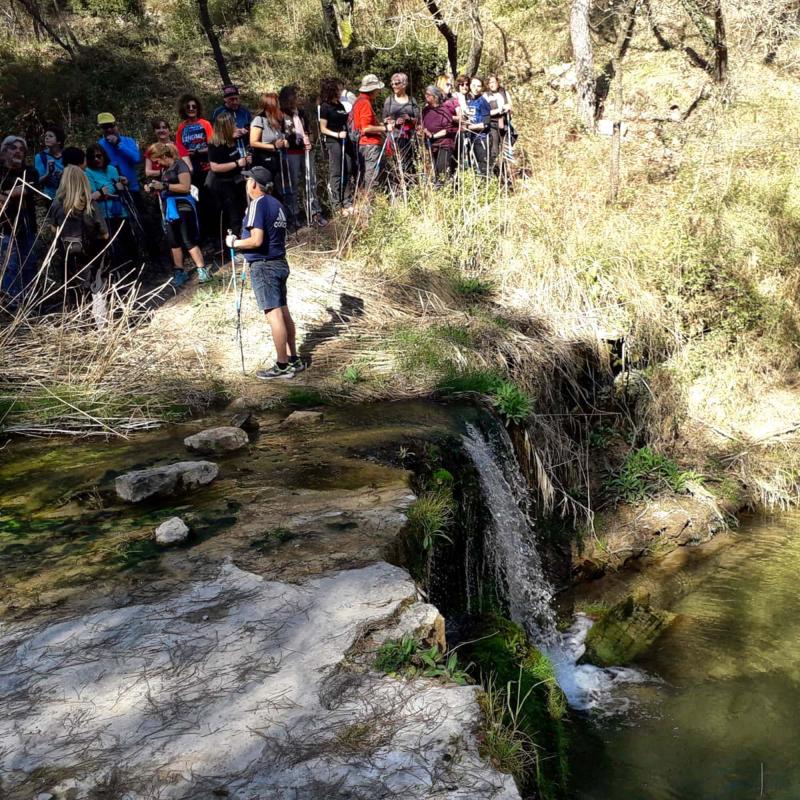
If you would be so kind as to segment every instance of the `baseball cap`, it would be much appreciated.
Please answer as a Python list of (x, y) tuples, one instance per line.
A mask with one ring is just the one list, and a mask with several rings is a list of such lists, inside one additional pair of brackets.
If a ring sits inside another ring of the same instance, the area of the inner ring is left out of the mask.
[(23, 137), (15, 135), (9, 135), (4, 138), (0, 144), (0, 149), (5, 149), (10, 145), (16, 142), (21, 142), (27, 151), (27, 142)]
[(97, 122), (98, 126), (108, 125), (112, 125), (116, 124), (116, 120), (113, 114), (106, 112), (102, 112), (97, 115)]
[(273, 185), (273, 177), (271, 173), (267, 168), (260, 166), (254, 166), (249, 170), (243, 171), (241, 174), (246, 178), (252, 178), (259, 187), (265, 189)]
[(231, 84), (223, 86), (222, 92), (223, 98), (239, 96), (240, 92), (239, 91), (238, 86)]

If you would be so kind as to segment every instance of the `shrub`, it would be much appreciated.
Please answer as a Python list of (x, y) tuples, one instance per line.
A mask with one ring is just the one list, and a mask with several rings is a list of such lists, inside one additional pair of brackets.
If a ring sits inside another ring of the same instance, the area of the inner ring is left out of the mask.
[(640, 502), (665, 490), (680, 493), (685, 492), (687, 482), (700, 480), (700, 476), (694, 472), (681, 470), (675, 462), (666, 456), (655, 451), (648, 447), (643, 447), (628, 453), (618, 473), (604, 482), (604, 489), (614, 502), (622, 501), (631, 503)]

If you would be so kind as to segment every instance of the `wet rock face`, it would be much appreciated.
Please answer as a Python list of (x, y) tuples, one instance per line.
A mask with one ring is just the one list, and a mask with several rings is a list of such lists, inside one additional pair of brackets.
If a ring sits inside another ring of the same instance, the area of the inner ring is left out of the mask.
[(645, 653), (674, 620), (675, 615), (667, 611), (651, 608), (646, 598), (638, 600), (630, 596), (603, 614), (589, 631), (586, 641), (586, 652), (580, 661), (605, 667), (626, 665)]
[[(444, 797), (461, 800), (520, 800), (512, 779), (481, 760), (475, 735), (481, 716), (474, 687), (447, 685), (429, 680), (398, 681), (369, 671), (348, 671), (348, 655), (360, 646), (364, 632), (389, 624), (416, 596), (416, 588), (405, 570), (380, 562), (362, 569), (341, 571), (297, 585), (270, 581), (226, 563), (214, 580), (191, 582), (167, 598), (32, 626), (28, 623), (0, 629), (0, 770), (3, 800), (30, 800), (30, 775), (46, 775), (53, 783), (39, 781), (39, 788), (59, 796), (98, 797), (111, 782), (124, 787), (127, 800), (223, 796), (277, 800), (346, 797), (356, 800), (395, 797), (416, 800)], [(415, 630), (436, 614), (428, 605), (407, 616), (405, 631)], [(46, 729), (70, 733), (56, 738), (40, 735)]]
[(185, 541), (189, 534), (189, 529), (185, 522), (179, 517), (172, 517), (167, 520), (158, 526), (155, 531), (155, 538), (157, 543), (164, 545), (176, 544)]
[(185, 446), (189, 449), (202, 454), (221, 454), (238, 450), (246, 446), (249, 440), (246, 432), (241, 426), (223, 426), (204, 430), (184, 439)]
[(218, 476), (219, 468), (217, 464), (207, 461), (184, 461), (165, 466), (134, 471), (118, 476), (115, 480), (115, 490), (118, 497), (129, 502), (139, 502), (151, 497), (167, 497), (186, 490), (191, 490), (211, 482)]

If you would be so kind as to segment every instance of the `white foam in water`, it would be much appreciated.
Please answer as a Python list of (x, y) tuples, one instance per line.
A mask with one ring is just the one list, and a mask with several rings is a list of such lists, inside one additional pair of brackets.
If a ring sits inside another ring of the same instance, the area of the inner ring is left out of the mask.
[(504, 586), (512, 620), (523, 626), (533, 641), (552, 660), (557, 680), (572, 708), (604, 715), (623, 714), (631, 705), (631, 699), (618, 692), (621, 686), (653, 682), (652, 677), (636, 669), (619, 667), (603, 668), (577, 663), (585, 651), (585, 641), (592, 622), (586, 615), (578, 614), (572, 627), (564, 633), (557, 632), (551, 604), (553, 591), (544, 575), (529, 517), (525, 511), (527, 488), (509, 441), (499, 442), (508, 452), (498, 455), (487, 440), (474, 426), (467, 424), (467, 434), (463, 438), (465, 448), (476, 467), (485, 502), (491, 518), (487, 541), (499, 578)]

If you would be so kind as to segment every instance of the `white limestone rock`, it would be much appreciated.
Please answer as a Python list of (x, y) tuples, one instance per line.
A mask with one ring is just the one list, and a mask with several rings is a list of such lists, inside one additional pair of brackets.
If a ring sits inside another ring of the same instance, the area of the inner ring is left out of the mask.
[(239, 426), (221, 426), (213, 428), (206, 429), (184, 439), (184, 445), (189, 449), (202, 454), (221, 454), (235, 451), (247, 446), (249, 440), (246, 432)]
[(171, 517), (157, 527), (155, 531), (155, 536), (156, 542), (162, 545), (169, 545), (179, 543), (185, 541), (189, 534), (189, 528), (183, 520), (179, 517)]

